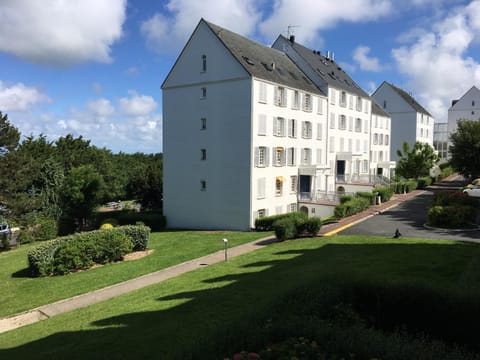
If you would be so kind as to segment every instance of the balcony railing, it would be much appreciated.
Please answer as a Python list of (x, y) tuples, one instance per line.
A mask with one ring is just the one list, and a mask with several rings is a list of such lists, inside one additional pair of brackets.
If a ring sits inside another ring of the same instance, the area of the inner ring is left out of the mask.
[(389, 185), (390, 181), (389, 179), (383, 176), (379, 175), (370, 175), (350, 174), (346, 174), (342, 175), (336, 174), (336, 183), (346, 183), (369, 184), (376, 184)]

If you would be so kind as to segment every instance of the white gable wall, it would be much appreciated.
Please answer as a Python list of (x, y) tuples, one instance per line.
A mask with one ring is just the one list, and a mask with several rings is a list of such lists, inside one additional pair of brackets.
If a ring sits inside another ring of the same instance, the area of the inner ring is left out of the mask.
[(448, 111), (448, 133), (451, 134), (457, 131), (457, 122), (459, 119), (480, 120), (480, 90), (474, 86), (461, 97)]
[[(164, 129), (163, 136), (164, 158), (164, 211), (169, 227), (197, 228), (202, 229), (208, 228), (237, 229), (248, 230), (250, 214), (250, 166), (251, 152), (250, 147), (251, 125), (251, 78), (204, 24), (200, 23), (163, 85), (163, 115)], [(202, 55), (207, 55), (207, 72), (202, 72)], [(206, 128), (202, 129), (202, 118), (205, 118)], [(202, 160), (202, 149), (205, 149), (206, 158)], [(206, 94), (204, 99), (202, 88), (205, 88)]]

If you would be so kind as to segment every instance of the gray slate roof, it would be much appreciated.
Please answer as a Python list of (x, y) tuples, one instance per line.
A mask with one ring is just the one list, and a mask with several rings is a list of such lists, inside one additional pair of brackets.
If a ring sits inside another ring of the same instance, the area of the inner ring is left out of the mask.
[(286, 54), (256, 42), (219, 26), (206, 21), (202, 19), (216, 35), (219, 39), (251, 76), (261, 79), (273, 82), (278, 84), (312, 93), (325, 95), (321, 90), (317, 88), (307, 76), (290, 60)]
[(391, 117), (391, 115), (387, 112), (379, 105), (376, 102), (373, 98), (371, 98), (372, 102), (372, 113), (378, 115), (385, 117)]
[[(343, 89), (346, 91), (365, 98), (371, 97), (345, 72), (340, 65), (330, 58), (321, 55), (320, 51), (312, 50), (296, 42), (289, 42), (293, 48), (311, 67), (322, 82), (326, 82), (328, 85), (338, 89)], [(290, 41), (282, 35), (279, 35), (286, 41)]]
[(433, 116), (421, 105), (408, 93), (404, 90), (390, 83), (386, 82), (385, 83), (387, 84), (399, 94), (416, 112), (421, 113), (422, 113), (431, 117)]

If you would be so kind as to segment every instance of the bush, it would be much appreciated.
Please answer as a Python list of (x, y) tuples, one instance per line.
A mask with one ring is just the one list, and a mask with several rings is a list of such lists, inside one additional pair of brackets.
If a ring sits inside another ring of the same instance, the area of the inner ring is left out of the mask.
[(342, 204), (343, 204), (347, 202), (352, 200), (353, 198), (353, 196), (351, 195), (341, 195), (339, 200), (341, 205)]
[(145, 226), (123, 226), (107, 230), (98, 230), (89, 232), (79, 233), (59, 238), (45, 242), (40, 245), (33, 248), (27, 254), (30, 272), (32, 276), (46, 276), (54, 274), (63, 274), (74, 270), (87, 268), (96, 263), (102, 264), (108, 262), (120, 260), (126, 254), (134, 250), (142, 250), (146, 249), (150, 232), (149, 228)]
[(374, 204), (375, 196), (374, 191), (370, 192), (357, 192), (356, 195), (357, 197), (364, 198), (368, 200), (370, 204)]
[(390, 200), (392, 196), (394, 191), (393, 190), (391, 187), (379, 187), (374, 189), (374, 192), (378, 192), (381, 198), (381, 202), (385, 202)]
[[(272, 231), (274, 230), (273, 225), (276, 221), (282, 219), (294, 216), (305, 216), (306, 218), (306, 215), (300, 212), (295, 212), (291, 213), (288, 213), (277, 215), (268, 216), (260, 218), (255, 219), (255, 231)], [(291, 215), (293, 214), (301, 214), (299, 215)]]
[(317, 235), (320, 230), (322, 225), (322, 221), (320, 218), (314, 217), (310, 217), (305, 221), (304, 226), (304, 231), (309, 235), (313, 237)]
[(58, 225), (56, 220), (42, 215), (32, 214), (28, 214), (23, 220), (24, 225), (19, 235), (19, 243), (27, 243), (35, 241), (44, 241), (53, 239), (58, 236)]
[(114, 228), (114, 226), (112, 224), (108, 223), (104, 223), (100, 226), (100, 230), (108, 230)]
[(416, 188), (423, 189), (424, 189), (430, 185), (431, 185), (432, 181), (432, 178), (430, 177), (420, 177), (418, 180), (418, 187)]
[(474, 207), (478, 205), (478, 200), (474, 198), (470, 197), (466, 194), (460, 191), (439, 191), (434, 193), (433, 200), (433, 205), (447, 206), (450, 205), (466, 205)]
[(371, 205), (371, 201), (365, 197), (355, 197), (349, 201), (342, 204), (337, 205), (334, 210), (334, 214), (338, 219), (345, 217), (353, 215), (358, 213), (366, 209)]
[(465, 228), (474, 223), (476, 215), (476, 208), (466, 205), (460, 205), (451, 205), (443, 206), (437, 205), (430, 208), (428, 212), (428, 219), (427, 221), (429, 225), (438, 227), (443, 228)]
[(273, 228), (276, 237), (279, 241), (283, 241), (287, 239), (292, 239), (298, 236), (295, 220), (292, 218), (286, 217), (281, 219), (277, 220), (273, 223)]

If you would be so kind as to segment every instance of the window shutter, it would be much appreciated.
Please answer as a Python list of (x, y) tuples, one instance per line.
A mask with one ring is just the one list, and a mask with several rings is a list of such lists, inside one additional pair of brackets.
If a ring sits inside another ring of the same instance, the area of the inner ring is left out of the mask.
[(272, 165), (274, 166), (278, 166), (276, 160), (276, 147), (272, 147)]
[(265, 167), (268, 167), (269, 165), (269, 161), (270, 157), (269, 152), (269, 148), (267, 147), (265, 147)]
[(316, 153), (317, 151), (316, 157), (317, 155), (317, 161), (315, 162), (319, 165), (322, 164), (322, 149), (317, 149), (317, 150)]
[(335, 128), (335, 114), (333, 113), (331, 113), (330, 124), (330, 128), (333, 129)]
[(254, 164), (255, 166), (259, 166), (259, 147), (255, 147), (254, 152)]
[(277, 136), (278, 132), (278, 118), (274, 117), (273, 120), (273, 135), (276, 136)]
[(258, 101), (262, 103), (266, 103), (267, 96), (266, 91), (266, 84), (260, 82), (259, 85), (259, 99)]
[(322, 135), (323, 127), (321, 123), (318, 123), (317, 126), (317, 138), (318, 140), (322, 140)]
[(266, 135), (266, 115), (264, 114), (259, 114), (258, 119), (258, 135)]
[(282, 152), (281, 159), (281, 165), (284, 166), (286, 165), (286, 150), (285, 148)]
[(274, 104), (276, 105), (280, 105), (279, 92), (279, 91), (278, 87), (275, 87), (274, 92)]

